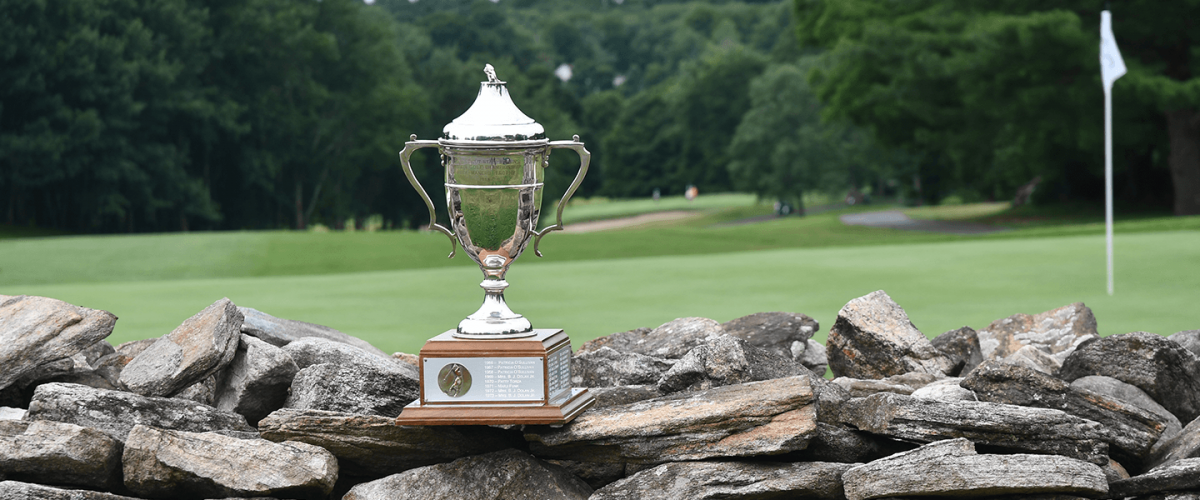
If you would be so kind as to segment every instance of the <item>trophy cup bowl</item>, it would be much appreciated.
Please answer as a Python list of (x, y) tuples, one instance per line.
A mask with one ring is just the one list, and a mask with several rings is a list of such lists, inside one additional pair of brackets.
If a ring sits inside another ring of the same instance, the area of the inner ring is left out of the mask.
[[(514, 104), (505, 87), (488, 64), (476, 101), (465, 113), (447, 125), (438, 141), (418, 140), (413, 134), (400, 154), (404, 172), (425, 203), (430, 215), (429, 227), (450, 237), (452, 258), (458, 243), (483, 272), (484, 303), (478, 310), (461, 321), (456, 330), (449, 330), (428, 340), (419, 355), (420, 397), (408, 405), (397, 419), (399, 425), (428, 425), (565, 424), (595, 403), (587, 388), (571, 388), (571, 341), (562, 329), (534, 329), (528, 319), (512, 311), (505, 302), (506, 272), (532, 239), (536, 255), (541, 238), (550, 232), (562, 229), (562, 209), (585, 177), (591, 157), (577, 135), (570, 141), (548, 141), (542, 126), (522, 113)], [(580, 157), (580, 170), (557, 205), (556, 223), (537, 231), (545, 172), (552, 149), (574, 149)], [(437, 224), (434, 203), (415, 177), (409, 161), (413, 151), (426, 147), (439, 148), (450, 228)]]
[[(541, 238), (550, 232), (562, 229), (562, 210), (585, 177), (591, 157), (577, 135), (570, 141), (550, 141), (545, 138), (543, 127), (525, 115), (515, 106), (503, 82), (496, 79), (490, 64), (485, 69), (490, 80), (482, 83), (475, 103), (461, 116), (446, 126), (442, 138), (436, 141), (421, 141), (412, 135), (400, 155), (406, 176), (425, 202), (430, 214), (430, 228), (440, 231), (451, 239), (453, 258), (455, 241), (483, 271), (484, 302), (478, 310), (460, 322), (454, 336), (462, 338), (520, 338), (534, 335), (532, 324), (523, 316), (512, 311), (505, 302), (503, 292), (508, 286), (505, 276), (509, 266), (518, 258), (533, 238), (536, 255)], [(580, 170), (557, 206), (556, 224), (537, 231), (546, 168), (551, 150), (560, 148), (574, 149), (580, 157)], [(438, 147), (445, 174), (444, 184), (451, 230), (437, 224), (434, 204), (413, 173), (410, 163), (411, 152), (423, 147)]]

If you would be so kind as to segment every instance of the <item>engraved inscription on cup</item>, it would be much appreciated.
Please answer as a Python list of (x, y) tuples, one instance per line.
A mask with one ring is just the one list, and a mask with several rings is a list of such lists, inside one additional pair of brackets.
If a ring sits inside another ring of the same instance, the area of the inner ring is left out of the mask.
[(497, 150), (462, 148), (444, 145), (445, 181), (448, 206), (453, 229), (465, 251), (488, 275), (502, 278), (509, 265), (522, 253), (536, 229), (540, 208), (547, 147)]

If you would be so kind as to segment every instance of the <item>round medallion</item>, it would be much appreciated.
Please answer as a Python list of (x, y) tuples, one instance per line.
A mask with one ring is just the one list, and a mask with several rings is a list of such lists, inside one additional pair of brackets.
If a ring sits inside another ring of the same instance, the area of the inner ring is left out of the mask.
[(465, 366), (457, 363), (449, 363), (440, 370), (438, 376), (438, 384), (440, 389), (449, 396), (456, 398), (466, 394), (469, 390), (471, 385), (471, 374)]

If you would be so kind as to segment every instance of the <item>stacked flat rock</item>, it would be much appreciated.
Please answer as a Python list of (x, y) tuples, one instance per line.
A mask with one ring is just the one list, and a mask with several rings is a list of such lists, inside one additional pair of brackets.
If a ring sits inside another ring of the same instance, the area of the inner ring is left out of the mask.
[(562, 468), (537, 459), (523, 452), (511, 449), (492, 453), (459, 459), (449, 463), (418, 468), (355, 486), (344, 496), (342, 500), (389, 500), (401, 498), (451, 498), (467, 500), (478, 500), (507, 498), (520, 499), (550, 498), (569, 500), (581, 500), (589, 498), (593, 491), (587, 484)]
[(170, 396), (193, 384), (214, 375), (234, 358), (240, 337), (239, 333), (243, 318), (235, 305), (226, 298), (215, 303), (186, 321), (172, 332), (156, 341), (135, 357), (122, 370), (119, 382), (127, 390), (146, 396)]
[(164, 497), (186, 491), (189, 496), (208, 498), (262, 496), (280, 496), (292, 498), (320, 499), (331, 493), (338, 476), (337, 461), (333, 455), (320, 447), (298, 442), (275, 443), (260, 439), (240, 439), (219, 434), (163, 430), (138, 425), (130, 433), (124, 447), (123, 466), (125, 486), (135, 493), (148, 497)]
[(543, 457), (591, 462), (619, 462), (645, 464), (724, 457), (744, 457), (780, 454), (803, 449), (815, 430), (816, 418), (813, 387), (805, 376), (731, 385), (708, 390), (663, 397), (586, 412), (563, 428), (535, 427), (525, 429), (533, 454)]
[(1098, 465), (1059, 456), (1013, 454), (1009, 455), (978, 454), (969, 439), (952, 439), (931, 444), (849, 469), (842, 476), (848, 500), (861, 500), (906, 496), (934, 496), (964, 498), (1004, 495), (1070, 494), (1097, 496), (1108, 493), (1109, 486), (1105, 476)]
[(117, 318), (109, 312), (79, 307), (54, 299), (42, 297), (0, 295), (0, 377), (0, 390), (7, 388), (50, 363), (59, 363), (72, 368), (77, 362), (67, 359), (95, 345), (111, 334)]
[(865, 379), (876, 379), (912, 372), (918, 372), (935, 375), (945, 375), (951, 372), (954, 366), (948, 358), (940, 353), (920, 331), (912, 324), (904, 310), (881, 290), (850, 301), (842, 308), (828, 337), (828, 348), (829, 364), (835, 376)]
[(1145, 332), (1134, 332), (1089, 341), (1080, 345), (1065, 361), (1059, 374), (1064, 380), (1071, 381), (1088, 375), (1101, 375), (1111, 377), (1140, 388), (1182, 421), (1189, 422), (1200, 416), (1200, 358), (1181, 345), (1161, 336)]
[(213, 431), (245, 436), (257, 436), (255, 429), (248, 424), (243, 416), (190, 401), (174, 398), (149, 397), (121, 391), (110, 391), (73, 384), (49, 383), (38, 387), (25, 419), (32, 421), (47, 421), (68, 423), (98, 430), (121, 442), (125, 441), (128, 434), (136, 425), (145, 425), (157, 428), (197, 432)]
[(1103, 440), (1111, 446), (1113, 451), (1138, 460), (1143, 459), (1150, 453), (1152, 447), (1166, 429), (1167, 425), (1159, 416), (1131, 404), (1073, 386), (1064, 381), (1024, 366), (989, 360), (971, 372), (961, 385), (973, 391), (980, 400), (1026, 407), (1050, 408), (1102, 424), (1105, 430)]
[(595, 500), (659, 500), (725, 498), (806, 498), (826, 500), (844, 499), (842, 475), (853, 466), (849, 464), (816, 462), (784, 463), (759, 462), (707, 461), (703, 462), (673, 462), (646, 469), (598, 490), (590, 497)]
[(487, 426), (396, 426), (393, 418), (371, 415), (353, 414), (316, 410), (280, 409), (258, 423), (263, 438), (277, 442), (291, 441), (308, 443), (327, 450), (337, 457), (342, 474), (374, 479), (419, 467), (452, 461), (459, 458), (524, 446), (519, 432)]
[[(1138, 332), (1099, 339), (1091, 311), (1079, 303), (1033, 315), (1020, 314), (1001, 319), (978, 331), (966, 325), (927, 340), (886, 292), (880, 291), (852, 300), (842, 308), (823, 346), (815, 320), (800, 313), (760, 312), (722, 323), (706, 318), (684, 318), (589, 341), (572, 358), (572, 381), (595, 395), (598, 403), (564, 426), (400, 426), (394, 417), (419, 394), (416, 356), (397, 353), (394, 357), (332, 328), (274, 317), (221, 299), (160, 338), (113, 345), (104, 340), (117, 320), (109, 314), (45, 298), (0, 296), (0, 431), (0, 498), (18, 500), (135, 500), (159, 498), (345, 499), (438, 498), (752, 499), (767, 498), (869, 499), (942, 498), (1053, 500), (1109, 498), (1200, 500), (1200, 360), (1194, 352), (1200, 333), (1182, 331), (1168, 338)], [(836, 378), (824, 379), (827, 364)]]
[(1027, 366), (1048, 373), (1054, 373), (1080, 344), (1097, 338), (1097, 323), (1092, 311), (1082, 303), (1075, 303), (1034, 315), (1018, 314), (992, 322), (988, 327), (977, 332), (983, 359), (1003, 360)]

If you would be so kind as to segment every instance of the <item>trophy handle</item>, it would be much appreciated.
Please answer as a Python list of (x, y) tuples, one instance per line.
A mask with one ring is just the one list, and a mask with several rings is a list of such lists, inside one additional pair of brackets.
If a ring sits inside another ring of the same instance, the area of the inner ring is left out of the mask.
[(451, 251), (447, 258), (452, 258), (456, 252), (456, 239), (452, 231), (436, 223), (436, 214), (434, 204), (413, 173), (410, 163), (410, 157), (414, 151), (421, 148), (438, 146), (438, 141), (426, 140), (417, 140), (416, 135), (412, 134), (409, 141), (405, 143), (405, 148), (399, 153), (404, 172), (409, 181), (419, 194), (427, 206), (430, 217), (429, 228), (437, 230), (447, 236), (451, 243)]
[(579, 140), (579, 135), (574, 135), (571, 141), (554, 141), (549, 143), (550, 149), (572, 149), (580, 156), (580, 168), (572, 183), (557, 206), (556, 224), (544, 228), (539, 232), (535, 232), (534, 251), (536, 256), (542, 257), (542, 254), (538, 248), (541, 238), (550, 232), (563, 229), (562, 219), (563, 209), (582, 182), (587, 172), (590, 162), (590, 153)]

